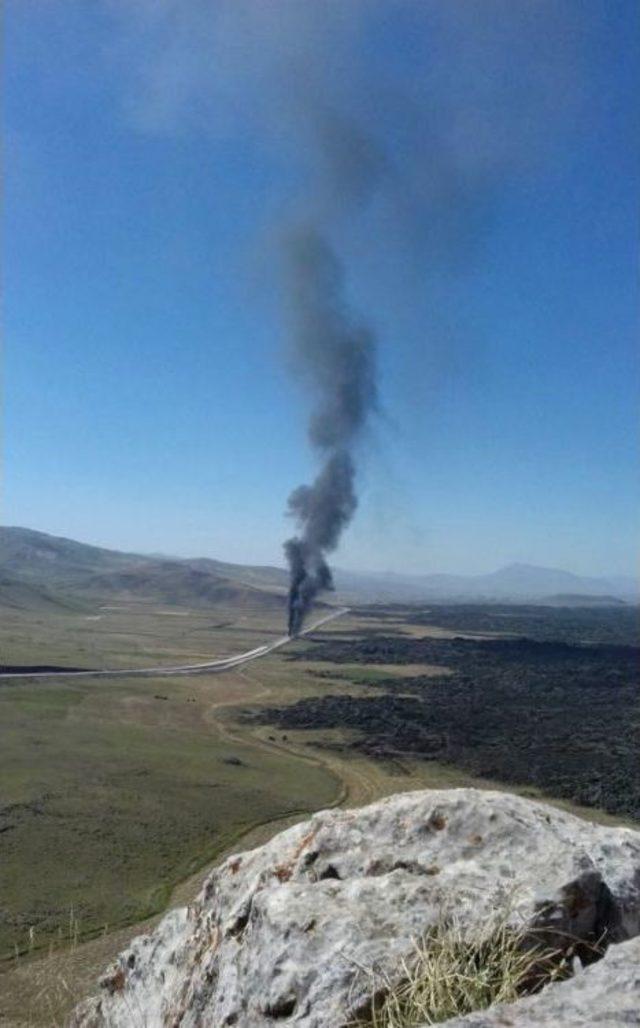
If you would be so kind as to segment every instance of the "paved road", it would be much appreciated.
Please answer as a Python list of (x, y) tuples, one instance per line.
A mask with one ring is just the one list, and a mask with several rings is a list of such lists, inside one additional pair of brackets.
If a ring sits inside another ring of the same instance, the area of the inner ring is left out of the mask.
[[(118, 677), (140, 675), (168, 676), (201, 673), (218, 673), (244, 664), (262, 657), (292, 641), (291, 636), (285, 635), (270, 643), (264, 644), (252, 650), (225, 658), (198, 664), (192, 664), (169, 667), (156, 667), (125, 669), (67, 670), (62, 669), (34, 672), (25, 671), (0, 673), (0, 679), (67, 677)], [(328, 622), (348, 612), (348, 608), (342, 608), (332, 611), (298, 633), (303, 637)]]

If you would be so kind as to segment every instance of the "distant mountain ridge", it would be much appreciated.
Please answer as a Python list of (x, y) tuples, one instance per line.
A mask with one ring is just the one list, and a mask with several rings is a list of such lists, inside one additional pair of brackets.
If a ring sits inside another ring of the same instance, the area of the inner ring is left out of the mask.
[(487, 574), (469, 576), (448, 574), (414, 575), (383, 574), (362, 576), (354, 573), (337, 571), (335, 576), (337, 588), (347, 592), (361, 588), (364, 579), (384, 598), (402, 597), (408, 602), (425, 600), (540, 601), (558, 594), (579, 597), (610, 597), (615, 601), (637, 602), (640, 592), (640, 584), (631, 577), (614, 577), (600, 578), (581, 576), (561, 569), (540, 567), (533, 565), (516, 563)]
[(540, 602), (558, 595), (610, 597), (613, 602), (621, 600), (636, 602), (640, 595), (640, 584), (631, 577), (590, 578), (563, 571), (557, 567), (539, 567), (534, 564), (515, 563), (485, 575), (421, 575), (369, 574), (335, 571), (336, 588), (347, 593), (360, 591), (365, 584), (382, 599), (412, 602), (427, 600), (458, 600)]
[[(97, 596), (149, 597), (165, 604), (208, 606), (219, 604), (256, 605), (268, 608), (282, 607), (288, 585), (287, 569), (272, 566), (240, 565), (208, 558), (182, 558), (121, 552), (17, 527), (0, 528), (0, 604), (36, 603), (47, 606), (57, 601), (67, 606)], [(598, 603), (638, 602), (640, 586), (632, 577), (599, 578), (580, 576), (564, 570), (519, 563), (510, 565), (488, 574), (470, 576), (446, 574), (414, 575), (334, 570), (337, 598), (352, 602), (513, 602), (564, 603), (577, 606)]]

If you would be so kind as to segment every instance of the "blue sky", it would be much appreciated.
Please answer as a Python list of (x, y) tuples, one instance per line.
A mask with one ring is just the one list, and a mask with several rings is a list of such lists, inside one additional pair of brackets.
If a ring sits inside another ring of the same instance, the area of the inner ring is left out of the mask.
[[(322, 219), (343, 261), (351, 306), (376, 331), (382, 412), (359, 451), (360, 509), (335, 559), (341, 566), (404, 571), (482, 572), (515, 560), (554, 565), (589, 574), (632, 572), (637, 509), (638, 145), (639, 8), (635, 0), (476, 0), (301, 2), (149, 0), (8, 0), (6, 12), (6, 89), (4, 521), (118, 548), (277, 563), (290, 527), (283, 513), (290, 490), (315, 475), (315, 458), (306, 441), (307, 399), (288, 368), (279, 266), (280, 232), (300, 214)], [(371, 142), (382, 170), (366, 198), (348, 191), (350, 167), (334, 168), (336, 151), (318, 141), (319, 112), (326, 109)]]

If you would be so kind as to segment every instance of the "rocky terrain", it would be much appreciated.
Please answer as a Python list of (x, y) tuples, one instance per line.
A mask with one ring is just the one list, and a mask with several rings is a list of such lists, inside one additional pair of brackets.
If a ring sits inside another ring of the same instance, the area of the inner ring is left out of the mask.
[[(289, 730), (321, 731), (337, 729), (342, 733), (332, 746), (351, 749), (382, 760), (412, 758), (457, 766), (478, 777), (535, 788), (582, 805), (598, 807), (618, 816), (640, 819), (640, 763), (638, 759), (638, 673), (640, 646), (606, 642), (583, 643), (557, 638), (501, 637), (410, 638), (398, 625), (394, 632), (362, 634), (357, 638), (341, 638), (339, 631), (288, 657), (292, 661), (306, 659), (325, 665), (332, 680), (343, 666), (344, 691), (337, 693), (321, 688), (291, 704), (246, 711), (245, 720)], [(408, 665), (446, 669), (446, 673), (406, 676), (377, 674), (367, 682), (364, 670), (358, 680), (367, 684), (367, 690), (354, 693), (348, 668), (392, 667), (399, 671)], [(490, 616), (487, 610), (462, 615), (437, 611), (435, 624), (482, 626)], [(551, 616), (541, 623), (530, 618), (528, 625), (556, 633), (561, 625), (570, 636), (578, 627)], [(613, 627), (604, 621), (601, 630)]]
[[(230, 857), (210, 874), (195, 905), (170, 913), (152, 934), (138, 938), (101, 980), (101, 994), (82, 1005), (73, 1017), (74, 1028), (127, 1028), (139, 1024), (154, 1026), (264, 1028), (277, 1024), (308, 1028), (341, 1028), (367, 1012), (374, 982), (397, 980), (416, 940), (451, 915), (471, 932), (498, 911), (516, 925), (532, 924), (555, 946), (569, 946), (574, 955), (575, 976), (501, 1010), (496, 1008), (449, 1023), (461, 1025), (639, 1025), (640, 849), (640, 832), (591, 824), (548, 806), (503, 793), (461, 789), (408, 793), (391, 797), (359, 810), (324, 811), (282, 833), (258, 849)], [(593, 964), (594, 946), (607, 955)]]

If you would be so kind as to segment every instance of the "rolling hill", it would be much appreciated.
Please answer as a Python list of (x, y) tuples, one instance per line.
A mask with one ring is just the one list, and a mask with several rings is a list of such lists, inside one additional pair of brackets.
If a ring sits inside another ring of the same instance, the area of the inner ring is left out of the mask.
[(261, 589), (182, 563), (171, 561), (158, 561), (132, 565), (119, 570), (93, 575), (77, 587), (79, 594), (89, 597), (115, 597), (123, 599), (145, 598), (151, 599), (164, 605), (184, 607), (207, 607), (220, 605), (235, 607), (248, 607), (266, 609), (283, 609), (284, 595)]
[(171, 606), (197, 608), (218, 606), (272, 610), (282, 609), (285, 601), (284, 592), (261, 588), (252, 582), (257, 576), (247, 569), (247, 582), (221, 573), (219, 569), (234, 566), (206, 560), (180, 560), (126, 553), (88, 545), (23, 528), (0, 528), (0, 605), (34, 609), (75, 606), (79, 604), (91, 605), (102, 601), (143, 599)]
[(45, 588), (34, 585), (6, 573), (0, 573), (0, 607), (21, 610), (52, 612), (63, 609), (77, 609), (78, 604), (52, 592)]

